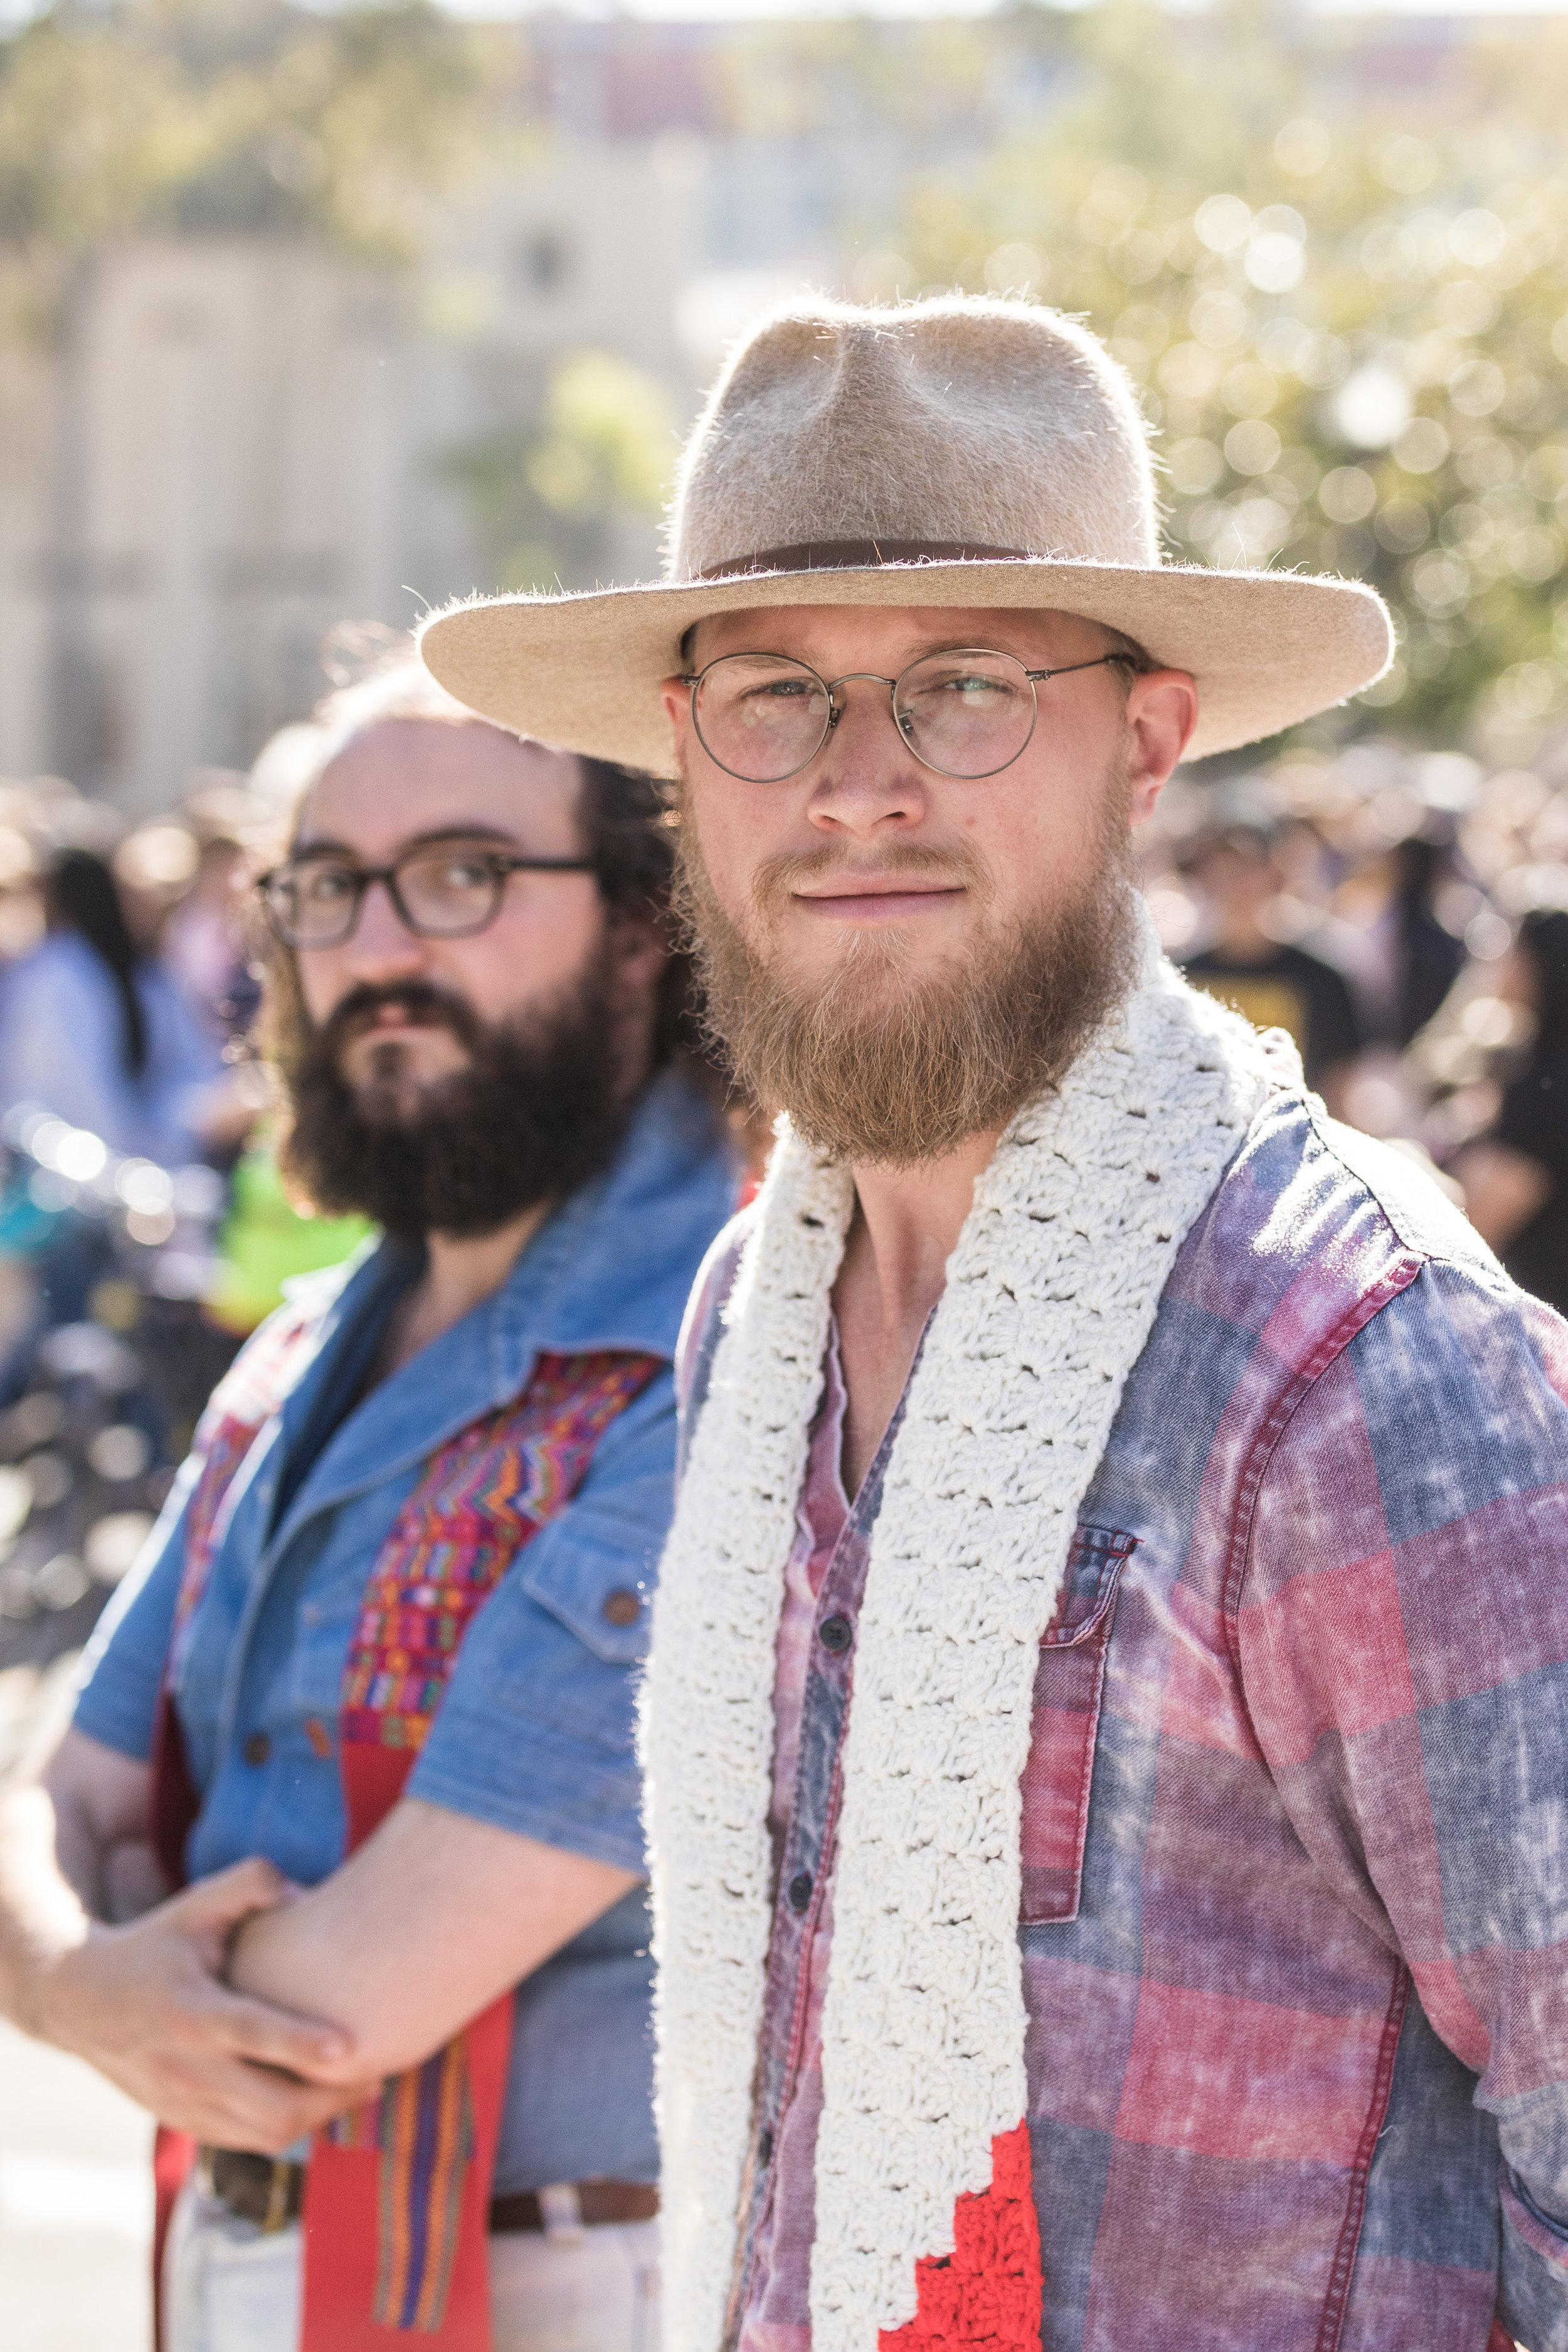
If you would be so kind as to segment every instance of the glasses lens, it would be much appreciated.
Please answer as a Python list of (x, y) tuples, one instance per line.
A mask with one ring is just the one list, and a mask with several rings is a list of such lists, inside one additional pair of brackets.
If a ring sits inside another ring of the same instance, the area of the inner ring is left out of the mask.
[(492, 919), (499, 907), (504, 877), (490, 856), (478, 850), (458, 846), (422, 851), (400, 862), (396, 869), (397, 886), (412, 926), (427, 936), (457, 936), (482, 929)]
[(894, 705), (897, 722), (911, 750), (931, 768), (952, 778), (978, 779), (995, 773), (1015, 760), (1028, 744), (1036, 719), (1033, 684), (1023, 666), (1007, 656), (988, 652), (959, 651), (931, 656), (912, 666), (899, 680)]
[(810, 762), (826, 736), (830, 714), (829, 698), (822, 680), (806, 667), (783, 657), (743, 654), (721, 658), (703, 672), (696, 695), (695, 716), (699, 736), (712, 760), (736, 777), (755, 782), (784, 781)]
[(355, 868), (326, 860), (310, 860), (280, 868), (269, 877), (265, 889), (266, 903), (275, 929), (286, 943), (298, 948), (338, 944), (352, 931), (359, 897), (359, 878)]

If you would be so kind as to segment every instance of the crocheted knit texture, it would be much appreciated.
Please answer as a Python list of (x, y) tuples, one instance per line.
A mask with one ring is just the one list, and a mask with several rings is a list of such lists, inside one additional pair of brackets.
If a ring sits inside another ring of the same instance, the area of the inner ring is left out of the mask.
[[(1038, 1645), (1053, 1613), (1075, 1521), (1174, 1258), (1268, 1089), (1268, 1066), (1256, 1034), (1163, 961), (1147, 929), (1141, 983), (1056, 1092), (1016, 1116), (976, 1188), (889, 1465), (857, 1639), (826, 2012), (811, 2305), (814, 2352), (866, 2352), (917, 2315), (919, 2263), (952, 2253), (958, 2200), (989, 2189), (994, 2143), (1026, 2114), (1025, 2013), (1016, 1939), (1020, 1891), (1020, 1792)], [(854, 1198), (847, 1171), (816, 1160), (785, 1128), (756, 1206), (661, 1570), (643, 1725), (656, 1927), (667, 2352), (717, 2352), (733, 2271), (769, 1937), (773, 1652), (837, 1268)]]
[(1042, 2281), (1038, 2224), (1033, 2198), (1030, 2143), (1026, 2123), (993, 2141), (993, 2179), (988, 2191), (958, 2198), (954, 2217), (954, 2245), (951, 2256), (921, 2260), (916, 2266), (918, 2305), (916, 2317), (899, 2329), (879, 2331), (879, 2352), (965, 2352), (965, 2347), (984, 2347), (984, 2352), (1039, 2352)]

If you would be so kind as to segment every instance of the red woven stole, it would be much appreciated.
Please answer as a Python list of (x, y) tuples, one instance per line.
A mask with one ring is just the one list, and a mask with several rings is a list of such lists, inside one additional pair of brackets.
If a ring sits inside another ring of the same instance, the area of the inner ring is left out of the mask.
[[(397, 1517), (365, 1590), (342, 1683), (339, 1735), (350, 1852), (364, 1842), (396, 1801), (437, 1712), (465, 1633), (516, 1554), (571, 1500), (607, 1426), (659, 1370), (660, 1359), (622, 1353), (540, 1358), (523, 1397), (471, 1424), (437, 1454)], [(510, 2051), (513, 1996), (509, 1991), (423, 2065), (387, 2081), (378, 2097), (319, 2135), (312, 2150), (304, 2207), (305, 2282), (301, 2352), (388, 2352), (387, 2331), (416, 2331), (436, 2352), (487, 2352), (490, 2342), (487, 2256), (488, 2210)]]
[[(149, 1836), (169, 1885), (176, 1889), (186, 1884), (185, 1845), (201, 1807), (186, 1759), (174, 1694), (177, 1670), (194, 1612), (227, 1522), (233, 1482), (260, 1432), (292, 1388), (301, 1347), (314, 1339), (309, 1313), (280, 1311), (252, 1339), (216, 1387), (195, 1437), (205, 1458), (185, 1520), (185, 1551), (169, 1646), (162, 1675), (151, 1760)], [(163, 2344), (163, 2258), (174, 2204), (195, 2163), (195, 2140), (160, 2124), (156, 2130), (153, 2155), (155, 2211), (153, 2255), (154, 2342)]]

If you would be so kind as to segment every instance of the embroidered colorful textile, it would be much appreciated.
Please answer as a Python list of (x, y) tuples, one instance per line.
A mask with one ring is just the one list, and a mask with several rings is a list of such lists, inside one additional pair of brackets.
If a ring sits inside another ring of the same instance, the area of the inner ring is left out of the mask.
[(446, 2309), (458, 2233), (463, 2179), (477, 2152), (474, 2116), (463, 2045), (453, 2042), (421, 2067), (391, 2081), (378, 2104), (381, 2203), (374, 2318), (381, 2327), (431, 2330), (438, 2326)]
[(175, 1606), (174, 1627), (166, 1682), (172, 1680), (180, 1659), (183, 1633), (205, 1590), (211, 1564), (226, 1528), (227, 1501), (233, 1481), (261, 1429), (283, 1403), (294, 1385), (301, 1358), (309, 1358), (319, 1343), (316, 1314), (306, 1307), (288, 1307), (274, 1314), (242, 1351), (213, 1392), (195, 1433), (194, 1447), (203, 1462), (187, 1519), (184, 1564)]
[(438, 1455), (401, 1512), (367, 1586), (342, 1687), (342, 1740), (418, 1752), (432, 1722), (468, 1621), (521, 1547), (570, 1501), (607, 1425), (653, 1377), (658, 1366), (651, 1358), (611, 1355), (576, 1358), (542, 1356), (524, 1400), (469, 1426)]

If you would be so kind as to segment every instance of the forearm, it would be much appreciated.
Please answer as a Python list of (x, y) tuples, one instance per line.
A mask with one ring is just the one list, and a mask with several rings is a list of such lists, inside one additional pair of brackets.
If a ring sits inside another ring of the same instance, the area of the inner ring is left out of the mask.
[(361, 1851), (310, 1895), (246, 1924), (229, 1959), (229, 1981), (240, 1991), (332, 2020), (353, 2036), (357, 2062), (380, 2075), (419, 2063), (622, 1896), (636, 1882), (630, 1874), (416, 1801), (404, 1801)]
[[(57, 1850), (57, 1812), (47, 1790), (31, 1784), (8, 1791), (0, 1801), (0, 2012), (27, 2033), (49, 2039), (47, 1988), (59, 1958), (86, 1942), (93, 1926), (80, 1894), (61, 1869)], [(89, 1858), (87, 1841), (79, 1841), (79, 1861), (85, 1865)]]

